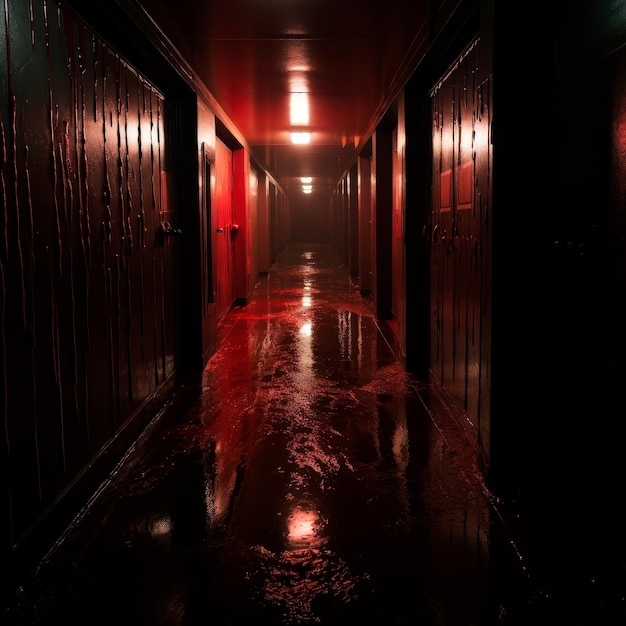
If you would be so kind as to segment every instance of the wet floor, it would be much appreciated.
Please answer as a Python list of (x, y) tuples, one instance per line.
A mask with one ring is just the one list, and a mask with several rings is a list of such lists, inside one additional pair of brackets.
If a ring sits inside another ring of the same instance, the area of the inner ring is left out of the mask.
[(219, 346), (200, 379), (186, 382), (176, 394), (177, 400), (153, 423), (23, 587), (3, 617), (2, 624), (197, 626), (346, 624), (450, 626), (575, 623), (541, 620), (531, 609), (539, 594), (480, 477), (471, 441), (428, 385), (410, 378), (398, 361), (392, 335), (374, 315), (329, 246), (291, 245), (257, 286), (249, 305), (234, 308), (220, 324)]

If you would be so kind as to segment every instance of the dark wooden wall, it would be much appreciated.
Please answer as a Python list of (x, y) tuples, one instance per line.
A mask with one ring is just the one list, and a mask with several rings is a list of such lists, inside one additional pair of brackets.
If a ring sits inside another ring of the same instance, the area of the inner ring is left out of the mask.
[(155, 393), (169, 381), (177, 366), (178, 291), (175, 277), (179, 264), (177, 227), (176, 176), (171, 137), (177, 133), (178, 116), (175, 108), (157, 88), (68, 11), (62, 11), (53, 1), (7, 2), (0, 9), (4, 31), (0, 46), (2, 69), (0, 109), (0, 183), (2, 202), (0, 217), (0, 346), (2, 350), (0, 388), (3, 422), (0, 521), (0, 559), (5, 559), (29, 534), (47, 510), (53, 508), (87, 470), (122, 433)]
[[(489, 413), (480, 401), (490, 396), (490, 340), (492, 237), (490, 197), (491, 125), (490, 76), (482, 73), (479, 61), (479, 43), (475, 42), (433, 90), (431, 110), (432, 121), (433, 179), (432, 211), (430, 221), (431, 255), (430, 259), (431, 301), (431, 345), (430, 368), (437, 381), (470, 419), (477, 439), (480, 431), (487, 435), (489, 431)], [(485, 436), (483, 440), (488, 454), (489, 437)]]

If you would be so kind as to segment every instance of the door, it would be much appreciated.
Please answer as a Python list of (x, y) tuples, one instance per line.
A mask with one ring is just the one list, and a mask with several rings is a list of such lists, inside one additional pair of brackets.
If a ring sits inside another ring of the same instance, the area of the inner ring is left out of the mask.
[(213, 227), (215, 270), (215, 299), (217, 316), (218, 320), (222, 318), (232, 305), (234, 298), (233, 276), (234, 260), (230, 231), (230, 227), (233, 222), (233, 157), (232, 152), (224, 142), (217, 138), (216, 143), (215, 173), (216, 177)]
[(490, 377), (490, 313), (491, 309), (490, 270), (491, 246), (490, 212), (488, 206), (490, 187), (489, 96), (489, 81), (480, 82), (478, 43), (474, 43), (436, 87), (431, 96), (433, 166), (431, 220), (432, 226), (431, 265), (431, 373), (467, 415), (487, 447)]

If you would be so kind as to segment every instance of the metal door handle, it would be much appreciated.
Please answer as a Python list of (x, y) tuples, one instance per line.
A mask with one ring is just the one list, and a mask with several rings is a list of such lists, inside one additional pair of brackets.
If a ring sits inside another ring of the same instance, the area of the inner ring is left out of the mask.
[(174, 235), (178, 235), (182, 234), (181, 229), (177, 229), (173, 228), (169, 222), (165, 222), (160, 224), (160, 231), (163, 236), (168, 237)]

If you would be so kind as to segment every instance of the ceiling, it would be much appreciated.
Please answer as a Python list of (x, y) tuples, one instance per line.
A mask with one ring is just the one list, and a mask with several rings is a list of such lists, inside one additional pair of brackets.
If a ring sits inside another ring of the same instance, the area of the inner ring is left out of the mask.
[[(313, 177), (313, 197), (323, 202), (353, 162), (360, 147), (365, 142), (416, 66), (427, 42), (428, 2), (423, 0), (177, 0), (139, 0), (141, 6), (185, 59), (245, 140), (255, 160), (267, 169), (288, 194), (291, 202), (302, 194), (301, 176)], [(293, 130), (310, 132), (310, 144), (294, 146), (289, 135)], [(291, 114), (294, 98), (308, 104), (308, 114), (294, 120)]]

